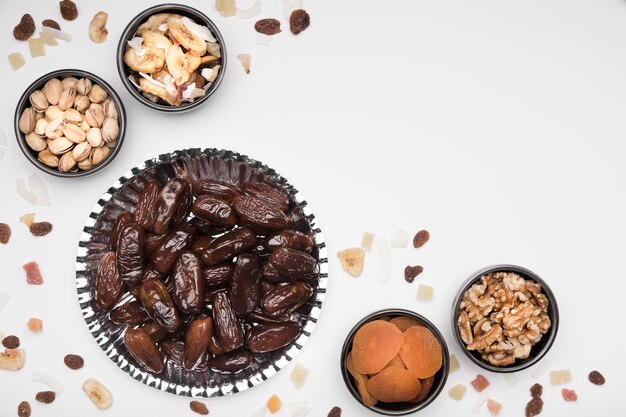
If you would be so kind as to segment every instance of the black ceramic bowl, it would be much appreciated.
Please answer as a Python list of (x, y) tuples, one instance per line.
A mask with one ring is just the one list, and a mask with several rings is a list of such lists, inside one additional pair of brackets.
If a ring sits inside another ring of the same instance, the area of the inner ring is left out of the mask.
[[(519, 266), (503, 264), (485, 268), (474, 273), (462, 286), (457, 295), (453, 304), (452, 317), (452, 327), (455, 338), (462, 350), (472, 362), (486, 370), (498, 373), (510, 373), (519, 371), (532, 366), (538, 362), (545, 356), (552, 346), (558, 333), (559, 321), (559, 315), (557, 301), (552, 291), (545, 281), (533, 272), (525, 268)], [(480, 280), (483, 275), (495, 272), (514, 272), (526, 279), (533, 280), (541, 285), (542, 291), (549, 301), (548, 311), (548, 315), (552, 323), (550, 328), (537, 344), (532, 347), (529, 358), (518, 360), (512, 365), (499, 367), (491, 364), (487, 361), (482, 359), (479, 353), (467, 350), (465, 344), (461, 338), (460, 332), (457, 323), (459, 312), (458, 310), (464, 294), (470, 287)]]
[[(18, 144), (23, 153), (32, 164), (41, 170), (49, 174), (59, 177), (71, 178), (91, 176), (103, 170), (117, 157), (123, 144), (124, 140), (126, 125), (126, 114), (122, 101), (116, 92), (106, 81), (92, 73), (77, 69), (61, 69), (46, 74), (34, 81), (23, 93), (16, 107), (14, 119), (14, 128)], [(119, 134), (117, 141), (117, 145), (113, 148), (108, 158), (98, 165), (88, 171), (68, 172), (60, 172), (58, 169), (49, 167), (40, 162), (37, 157), (37, 152), (33, 151), (27, 144), (25, 140), (25, 136), (19, 129), (19, 120), (22, 113), (26, 108), (30, 106), (29, 97), (34, 91), (42, 88), (49, 79), (56, 78), (60, 79), (71, 76), (78, 78), (88, 78), (95, 84), (101, 85), (106, 91), (116, 105), (118, 112)]]
[[(355, 399), (366, 408), (379, 414), (390, 416), (401, 416), (411, 414), (425, 408), (435, 400), (443, 389), (447, 380), (449, 372), (449, 353), (446, 342), (439, 330), (428, 320), (422, 316), (412, 311), (401, 309), (385, 309), (368, 315), (356, 324), (347, 336), (342, 349), (340, 364), (342, 375), (347, 388)], [(441, 345), (443, 357), (441, 369), (436, 373), (432, 388), (428, 396), (421, 402), (416, 404), (407, 402), (399, 403), (379, 403), (371, 407), (366, 406), (362, 402), (354, 380), (346, 366), (346, 358), (348, 354), (352, 349), (352, 344), (355, 334), (363, 325), (367, 323), (385, 316), (404, 316), (416, 319), (432, 332)]]
[[(133, 18), (123, 32), (119, 41), (116, 54), (117, 68), (122, 82), (133, 97), (143, 104), (153, 109), (164, 112), (171, 113), (183, 113), (197, 108), (208, 101), (221, 84), (226, 68), (227, 58), (225, 42), (219, 30), (212, 20), (198, 10), (188, 6), (180, 4), (161, 4), (147, 9), (142, 12)], [(179, 106), (173, 106), (166, 103), (164, 104), (160, 101), (156, 103), (144, 97), (140, 90), (129, 80), (129, 76), (132, 72), (124, 62), (123, 56), (126, 51), (127, 42), (134, 37), (138, 27), (146, 21), (149, 17), (159, 13), (170, 13), (177, 14), (188, 17), (198, 24), (208, 27), (216, 39), (220, 46), (221, 60), (220, 64), (221, 66), (217, 78), (210, 87), (206, 90), (205, 95), (199, 98), (195, 99), (193, 103), (184, 103)]]

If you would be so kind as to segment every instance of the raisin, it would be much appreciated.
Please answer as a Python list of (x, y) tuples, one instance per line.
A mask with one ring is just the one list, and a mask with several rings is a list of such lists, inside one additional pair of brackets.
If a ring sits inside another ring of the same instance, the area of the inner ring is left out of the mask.
[(309, 27), (310, 23), (310, 16), (304, 9), (298, 9), (293, 11), (290, 17), (290, 29), (293, 34), (296, 35), (300, 33)]
[(75, 19), (78, 15), (78, 11), (76, 5), (73, 1), (69, 0), (63, 0), (59, 3), (60, 7), (60, 11), (62, 16), (65, 20), (71, 21)]
[(535, 383), (530, 389), (531, 397), (536, 398), (538, 398), (542, 396), (543, 392), (543, 387), (541, 384)]
[(31, 408), (30, 404), (26, 401), (22, 401), (18, 406), (17, 411), (18, 417), (30, 417), (31, 413)]
[(269, 35), (273, 35), (277, 34), (281, 32), (280, 21), (276, 19), (270, 18), (265, 18), (267, 19), (262, 19), (256, 22), (254, 27), (256, 31), (262, 34)]
[(340, 407), (336, 406), (332, 408), (328, 414), (328, 417), (341, 417), (342, 411)]
[(419, 248), (423, 246), (429, 240), (430, 236), (429, 232), (426, 230), (421, 230), (414, 236), (413, 240), (413, 244), (414, 248)]
[(11, 234), (11, 230), (9, 225), (4, 223), (0, 223), (0, 243), (4, 244), (8, 244)]
[(542, 399), (538, 397), (533, 397), (527, 404), (525, 408), (525, 416), (528, 417), (533, 417), (539, 415), (541, 412), (544, 404)]
[(603, 375), (600, 372), (596, 371), (592, 371), (589, 375), (588, 377), (590, 382), (596, 385), (602, 385), (605, 383), (605, 379)]
[(36, 394), (35, 399), (39, 402), (43, 403), (48, 404), (52, 403), (55, 399), (56, 395), (54, 391), (41, 391)]
[(2, 344), (5, 348), (10, 349), (15, 349), (19, 348), (20, 344), (20, 339), (16, 336), (12, 335), (8, 335), (10, 336), (6, 336), (2, 341)]
[(61, 30), (60, 25), (54, 20), (50, 19), (46, 19), (42, 21), (42, 26), (45, 26), (50, 27), (59, 30)]
[(15, 26), (13, 30), (13, 35), (16, 40), (24, 41), (31, 37), (35, 30), (35, 24), (33, 19), (30, 14), (24, 14), (21, 19), (18, 25)]
[(423, 272), (423, 267), (418, 265), (416, 266), (406, 266), (405, 269), (404, 273), (405, 279), (408, 283), (412, 283), (417, 276)]
[(33, 223), (30, 227), (30, 231), (32, 235), (36, 237), (40, 237), (45, 236), (51, 232), (53, 228), (53, 225), (49, 222), (35, 222), (37, 223)]
[(69, 354), (64, 357), (64, 362), (69, 368), (73, 370), (77, 370), (83, 367), (84, 365), (84, 360), (81, 356), (74, 354)]
[(191, 401), (190, 404), (190, 409), (194, 412), (201, 415), (207, 415), (209, 414), (209, 410), (208, 410), (206, 405), (203, 403), (199, 401)]

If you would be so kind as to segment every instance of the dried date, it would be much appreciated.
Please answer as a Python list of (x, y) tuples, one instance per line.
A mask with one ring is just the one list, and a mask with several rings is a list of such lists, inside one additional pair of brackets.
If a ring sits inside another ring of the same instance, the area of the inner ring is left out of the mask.
[(241, 190), (237, 187), (231, 184), (222, 181), (210, 179), (204, 179), (193, 182), (193, 194), (196, 196), (209, 195), (220, 199), (230, 203), (237, 196), (242, 194)]
[(190, 191), (191, 186), (187, 180), (179, 177), (175, 177), (166, 183), (159, 193), (156, 201), (154, 213), (154, 221), (151, 229), (157, 234), (162, 234), (167, 232), (171, 221), (176, 215), (181, 205)]
[(146, 331), (140, 328), (135, 329), (131, 328), (127, 328), (123, 337), (124, 343), (130, 353), (140, 366), (149, 371), (156, 374), (160, 373), (163, 369), (165, 359), (162, 352), (159, 349), (156, 344), (146, 332)]
[(261, 265), (258, 256), (250, 254), (241, 254), (237, 259), (230, 287), (230, 298), (233, 309), (237, 315), (241, 317), (247, 315), (259, 306), (260, 298), (260, 283), (262, 272)]
[(181, 326), (182, 322), (171, 297), (164, 284), (157, 280), (148, 280), (141, 285), (140, 290), (140, 298), (143, 306), (153, 320), (170, 332), (173, 332)]
[(206, 288), (217, 289), (223, 288), (227, 286), (234, 272), (235, 266), (233, 263), (222, 263), (220, 264), (208, 266), (203, 269), (203, 275), (205, 280), (205, 284)]
[(288, 277), (280, 274), (276, 268), (268, 261), (263, 268), (263, 281), (276, 284), (290, 281), (292, 280)]
[(257, 238), (253, 231), (247, 227), (243, 227), (231, 231), (217, 238), (212, 242), (208, 246), (202, 253), (201, 258), (206, 265), (215, 265), (227, 261), (240, 254), (248, 251), (255, 247), (257, 243)]
[(191, 245), (195, 229), (193, 226), (186, 225), (182, 225), (169, 233), (159, 246), (151, 255), (151, 263), (155, 270), (162, 274), (166, 274), (170, 272), (173, 267), (176, 260), (180, 254)]
[(129, 325), (140, 325), (148, 323), (150, 321), (150, 317), (140, 302), (136, 300), (132, 300), (113, 309), (110, 313), (110, 318), (113, 323)]
[(279, 206), (273, 205), (259, 198), (247, 195), (243, 195), (233, 199), (233, 207), (240, 218), (240, 224), (244, 224), (260, 234), (265, 234), (274, 230), (288, 228), (291, 224), (291, 220)]
[(243, 186), (242, 190), (244, 194), (262, 200), (271, 206), (274, 206), (278, 208), (282, 211), (286, 211), (289, 205), (289, 197), (286, 192), (273, 186), (263, 182), (253, 181), (249, 181)]
[(296, 230), (291, 230), (287, 229), (276, 233), (267, 238), (264, 243), (264, 248), (268, 251), (272, 252), (281, 248), (289, 248), (305, 252), (310, 254), (316, 246), (314, 238), (310, 235)]
[(135, 286), (141, 281), (144, 265), (144, 231), (142, 227), (135, 223), (131, 223), (122, 227), (117, 242), (116, 254), (117, 256), (117, 266), (120, 277), (128, 286)]
[(218, 343), (223, 348), (225, 352), (230, 352), (242, 347), (244, 343), (244, 337), (242, 329), (233, 309), (227, 294), (224, 292), (217, 292), (212, 299), (212, 310), (214, 326)]
[(191, 211), (196, 217), (212, 224), (216, 224), (232, 226), (236, 225), (238, 221), (238, 218), (235, 212), (228, 203), (223, 200), (209, 196), (201, 196), (193, 203)]
[(156, 202), (159, 195), (159, 187), (158, 182), (154, 180), (151, 180), (146, 183), (140, 194), (134, 213), (134, 222), (149, 230), (152, 226), (154, 222), (154, 216), (156, 208)]
[(167, 330), (156, 322), (152, 321), (141, 327), (156, 343), (160, 341), (171, 335)]
[(171, 276), (173, 284), (173, 299), (181, 312), (188, 314), (200, 312), (204, 304), (205, 294), (205, 282), (201, 263), (197, 256), (190, 252), (183, 252), (175, 263)]
[(185, 336), (184, 363), (185, 369), (190, 370), (194, 369), (202, 360), (206, 355), (208, 346), (213, 333), (213, 323), (211, 317), (201, 317), (191, 322), (188, 328)]
[(249, 330), (246, 336), (246, 342), (249, 349), (255, 353), (261, 353), (274, 351), (286, 346), (293, 342), (299, 334), (301, 329), (298, 323), (288, 322), (286, 323), (276, 323), (260, 324)]
[(317, 278), (319, 271), (319, 266), (317, 260), (307, 253), (288, 248), (280, 248), (272, 253), (269, 259), (269, 263), (276, 269), (279, 274), (297, 280), (307, 280)]
[(253, 357), (251, 352), (243, 350), (231, 352), (222, 354), (215, 357), (211, 360), (211, 367), (217, 371), (234, 373), (247, 368), (251, 365)]
[(116, 254), (113, 252), (107, 252), (102, 258), (98, 267), (96, 275), (95, 296), (95, 300), (98, 307), (102, 310), (111, 310), (123, 295), (124, 284), (118, 271)]
[(116, 249), (119, 236), (121, 229), (128, 224), (132, 223), (133, 217), (131, 213), (125, 211), (120, 213), (117, 218), (115, 223), (111, 231), (109, 242), (112, 250)]
[(311, 286), (303, 282), (297, 282), (295, 283), (278, 286), (267, 293), (263, 298), (261, 304), (263, 313), (270, 318), (276, 318), (287, 315), (292, 313), (302, 306), (310, 299), (314, 292)]

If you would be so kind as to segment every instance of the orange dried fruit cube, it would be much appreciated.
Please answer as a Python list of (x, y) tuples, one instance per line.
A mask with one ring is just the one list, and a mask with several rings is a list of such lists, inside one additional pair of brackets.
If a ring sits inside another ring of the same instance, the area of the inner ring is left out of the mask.
[(415, 326), (408, 329), (404, 332), (404, 342), (400, 351), (400, 356), (409, 371), (413, 373), (417, 378), (424, 379), (432, 376), (442, 367), (442, 349), (440, 343), (429, 329), (419, 326)]
[(395, 326), (389, 322), (378, 320), (364, 324), (356, 333), (353, 342), (352, 356), (354, 367), (359, 373), (366, 374), (374, 374), (381, 371), (398, 353), (403, 345), (404, 337), (402, 332)]
[(382, 402), (388, 403), (397, 402), (408, 402), (415, 398), (421, 391), (421, 384), (419, 379), (415, 377), (412, 373), (405, 369), (396, 367), (391, 367), (383, 370), (369, 379), (367, 383), (367, 389), (373, 397)]
[(397, 367), (401, 368), (406, 369), (406, 367), (404, 363), (399, 355), (397, 355), (384, 367), (386, 368), (393, 367)]
[(43, 323), (41, 319), (37, 318), (30, 318), (27, 324), (29, 330), (33, 332), (41, 332), (43, 329)]
[(403, 332), (407, 330), (408, 328), (421, 325), (421, 323), (416, 319), (411, 317), (403, 316), (399, 316), (392, 319), (391, 322), (393, 324), (401, 331)]
[(353, 364), (352, 357), (352, 353), (348, 353), (346, 360), (346, 366), (349, 372), (352, 376), (355, 382), (363, 404), (369, 407), (373, 406), (378, 402), (367, 390), (367, 383), (368, 377), (356, 371)]
[(273, 414), (277, 413), (281, 408), (282, 406), (282, 402), (278, 396), (274, 394), (267, 401), (266, 405), (268, 410)]

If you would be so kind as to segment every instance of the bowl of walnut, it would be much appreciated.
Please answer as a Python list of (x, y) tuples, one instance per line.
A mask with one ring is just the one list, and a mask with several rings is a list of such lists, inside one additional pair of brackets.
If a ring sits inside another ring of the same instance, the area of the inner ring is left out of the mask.
[(453, 304), (453, 331), (455, 338), (471, 361), (489, 371), (501, 373), (515, 372), (530, 367), (542, 359), (552, 346), (558, 332), (559, 320), (558, 307), (555, 296), (545, 281), (533, 272), (525, 268), (513, 265), (496, 265), (481, 270), (472, 275), (461, 288)]

